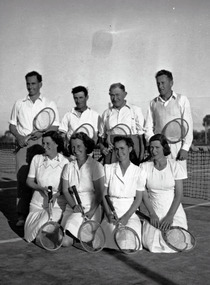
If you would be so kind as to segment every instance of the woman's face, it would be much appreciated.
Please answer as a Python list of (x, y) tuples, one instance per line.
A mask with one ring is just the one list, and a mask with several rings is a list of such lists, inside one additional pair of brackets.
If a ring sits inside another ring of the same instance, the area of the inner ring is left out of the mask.
[(131, 150), (132, 152), (132, 147), (128, 147), (128, 146), (124, 140), (122, 140), (115, 143), (115, 149), (117, 158), (119, 162), (129, 161), (130, 159), (130, 157), (129, 157)]
[(78, 139), (72, 139), (71, 142), (71, 150), (73, 155), (78, 159), (82, 159), (86, 157), (87, 156), (86, 149), (86, 148), (82, 140)]
[(42, 141), (42, 144), (45, 151), (45, 155), (50, 156), (48, 157), (53, 157), (57, 155), (57, 149), (58, 145), (53, 141), (51, 137), (44, 137)]
[(152, 141), (150, 144), (150, 152), (152, 156), (154, 159), (158, 159), (164, 157), (163, 147), (160, 142), (161, 141), (155, 140), (157, 141)]

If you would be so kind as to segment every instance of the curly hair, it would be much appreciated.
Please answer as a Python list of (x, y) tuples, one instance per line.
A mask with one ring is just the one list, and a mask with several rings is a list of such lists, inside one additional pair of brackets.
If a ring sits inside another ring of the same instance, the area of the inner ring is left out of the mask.
[(95, 143), (93, 139), (91, 139), (88, 135), (83, 132), (80, 132), (73, 134), (70, 139), (69, 146), (69, 150), (70, 154), (72, 154), (71, 145), (71, 141), (75, 139), (81, 139), (79, 140), (83, 141), (84, 145), (86, 148), (86, 153), (88, 154), (92, 153), (95, 147)]
[(47, 131), (49, 132), (45, 132), (42, 136), (43, 138), (46, 137), (51, 137), (52, 140), (58, 145), (57, 150), (58, 153), (60, 153), (64, 151), (64, 142), (62, 136), (56, 131)]
[[(171, 152), (171, 151), (166, 138), (163, 134), (156, 134), (152, 136), (149, 141), (149, 145), (152, 141), (159, 141), (163, 148), (163, 150), (164, 156), (168, 156)], [(150, 151), (150, 147), (149, 150), (149, 152), (151, 155)]]

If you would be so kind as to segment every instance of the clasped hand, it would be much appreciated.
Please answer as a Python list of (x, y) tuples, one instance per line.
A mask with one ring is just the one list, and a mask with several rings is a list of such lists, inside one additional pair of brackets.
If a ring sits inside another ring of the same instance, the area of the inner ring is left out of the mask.
[(151, 225), (161, 230), (161, 231), (165, 231), (169, 229), (170, 229), (171, 226), (173, 222), (173, 218), (171, 216), (167, 216), (167, 215), (160, 221), (157, 215), (156, 214), (152, 214), (150, 217), (150, 221)]

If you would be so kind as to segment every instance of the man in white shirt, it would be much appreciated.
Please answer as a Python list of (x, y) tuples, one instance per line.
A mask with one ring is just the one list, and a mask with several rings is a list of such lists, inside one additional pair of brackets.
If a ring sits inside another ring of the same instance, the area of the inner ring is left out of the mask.
[[(120, 127), (114, 131), (114, 127), (119, 124), (123, 124), (127, 125), (130, 129), (131, 133), (130, 135), (134, 143), (133, 159), (131, 156), (131, 161), (138, 165), (143, 158), (144, 154), (143, 131), (144, 118), (140, 107), (129, 104), (126, 100), (127, 93), (123, 84), (119, 83), (115, 83), (110, 86), (109, 91), (112, 106), (103, 112), (101, 121), (99, 129), (99, 143), (102, 154), (105, 156), (104, 163), (110, 164), (108, 163), (116, 162), (116, 158), (112, 143), (114, 136), (121, 135), (120, 131), (119, 133)], [(109, 139), (107, 140), (109, 132), (113, 129), (113, 132), (111, 136), (111, 142)]]
[(79, 130), (84, 132), (92, 138), (97, 144), (98, 136), (99, 115), (98, 113), (87, 106), (87, 102), (89, 98), (88, 91), (84, 86), (77, 86), (72, 89), (72, 92), (75, 103), (76, 106), (66, 113), (62, 119), (60, 125), (59, 130), (68, 141), (73, 133), (80, 127), (84, 124), (89, 124), (93, 127), (93, 131), (88, 125), (84, 126), (84, 129)]
[(41, 145), (42, 143), (41, 138), (43, 133), (39, 132), (34, 133), (31, 137), (26, 144), (26, 138), (33, 130), (33, 119), (43, 108), (47, 107), (51, 107), (55, 112), (55, 119), (53, 124), (50, 129), (53, 130), (57, 130), (59, 125), (59, 116), (57, 108), (55, 103), (40, 94), (40, 90), (42, 86), (42, 77), (37, 71), (33, 71), (28, 73), (25, 77), (26, 81), (26, 87), (28, 91), (28, 95), (24, 98), (16, 101), (13, 107), (9, 123), (10, 123), (9, 128), (11, 133), (16, 137), (17, 143), (19, 147), (16, 156), (16, 166), (18, 193), (17, 209), (18, 215), (18, 219), (17, 226), (23, 226), (29, 210), (29, 205), (31, 198), (31, 189), (26, 185), (26, 181), (28, 173), (29, 167), (27, 155), (33, 149), (32, 146), (37, 145)]
[(171, 152), (171, 157), (178, 160), (183, 161), (183, 166), (186, 167), (186, 161), (190, 147), (192, 143), (193, 137), (193, 124), (190, 105), (189, 101), (186, 96), (181, 95), (176, 93), (172, 90), (173, 82), (173, 77), (171, 72), (166, 70), (159, 70), (156, 75), (156, 79), (157, 87), (159, 92), (159, 96), (158, 96), (151, 101), (148, 110), (146, 118), (145, 127), (145, 137), (147, 141), (155, 134), (162, 132), (164, 126), (170, 121), (176, 118), (182, 118), (186, 120), (189, 126), (188, 132), (185, 138), (180, 142), (174, 144), (170, 144)]

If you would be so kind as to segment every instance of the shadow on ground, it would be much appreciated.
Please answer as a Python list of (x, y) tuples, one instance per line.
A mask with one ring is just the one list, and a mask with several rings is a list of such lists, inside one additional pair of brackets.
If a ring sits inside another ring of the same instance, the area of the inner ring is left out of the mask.
[(16, 227), (17, 217), (16, 207), (17, 195), (17, 190), (16, 185), (17, 187), (17, 182), (3, 177), (0, 181), (0, 210), (7, 220), (9, 226), (12, 230), (14, 232), (19, 236), (22, 237), (24, 236), (24, 232), (23, 227)]

